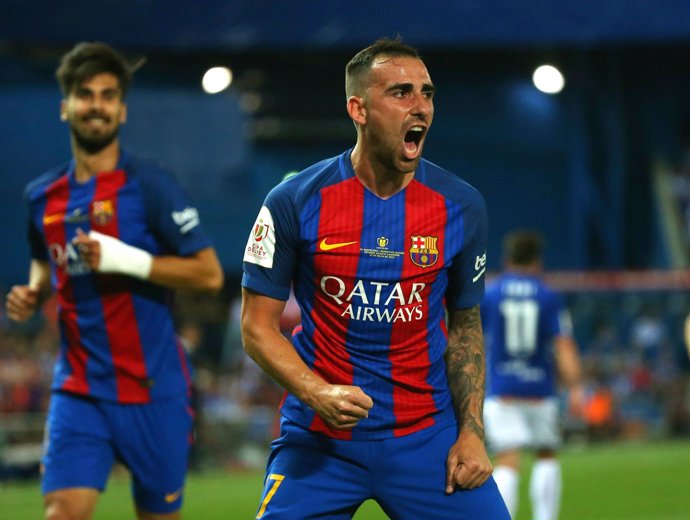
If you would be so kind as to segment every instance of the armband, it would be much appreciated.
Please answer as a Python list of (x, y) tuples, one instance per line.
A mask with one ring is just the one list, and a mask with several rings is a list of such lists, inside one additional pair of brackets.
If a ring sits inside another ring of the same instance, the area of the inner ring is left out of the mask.
[(127, 275), (141, 279), (148, 279), (152, 268), (153, 260), (153, 256), (148, 252), (142, 249), (129, 245), (114, 237), (95, 231), (90, 231), (88, 235), (91, 239), (98, 241), (100, 244), (100, 259), (97, 271), (103, 273), (118, 273)]

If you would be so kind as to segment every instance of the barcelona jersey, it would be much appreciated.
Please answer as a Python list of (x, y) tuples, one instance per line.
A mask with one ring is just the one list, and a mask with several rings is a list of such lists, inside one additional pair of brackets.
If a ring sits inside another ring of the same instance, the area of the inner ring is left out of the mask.
[(507, 272), (490, 283), (484, 300), (481, 305), (481, 314), (484, 332), (488, 368), (487, 373), (487, 396), (508, 396), (530, 398), (541, 398), (553, 396), (556, 392), (556, 368), (554, 364), (554, 338), (561, 335), (570, 336), (572, 332), (572, 324), (562, 296), (547, 286), (540, 278), (511, 272)]
[(243, 287), (270, 297), (287, 301), (292, 287), (301, 311), (301, 323), (293, 334), (293, 345), (306, 364), (329, 383), (360, 386), (375, 402), (367, 417), (349, 432), (330, 429), (317, 414), (292, 395), (286, 395), (281, 410), (284, 416), (305, 428), (341, 439), (381, 439), (404, 435), (433, 425), (456, 421), (448, 385), (444, 357), (447, 341), (445, 308), (462, 309), (478, 305), (484, 294), (485, 249), (487, 220), (484, 202), (478, 191), (458, 177), (425, 160), (420, 161), (413, 180), (406, 188), (388, 199), (378, 198), (356, 179), (348, 152), (316, 164), (276, 186), (267, 196), (248, 239), (244, 257)]
[(74, 161), (51, 170), (28, 185), (25, 194), (30, 212), (29, 235), (32, 259), (50, 262), (52, 281), (57, 293), (59, 324), (61, 335), (60, 351), (54, 371), (53, 389), (123, 403), (142, 403), (187, 392), (189, 387), (189, 367), (187, 357), (176, 337), (171, 313), (172, 291), (148, 282), (117, 274), (100, 274), (92, 271), (81, 258), (72, 242), (79, 228), (86, 233), (95, 230), (156, 255), (190, 255), (209, 246), (210, 242), (200, 224), (197, 210), (190, 205), (185, 194), (171, 176), (152, 163), (140, 160), (122, 152), (117, 169), (99, 173), (85, 182), (78, 182), (74, 175)]

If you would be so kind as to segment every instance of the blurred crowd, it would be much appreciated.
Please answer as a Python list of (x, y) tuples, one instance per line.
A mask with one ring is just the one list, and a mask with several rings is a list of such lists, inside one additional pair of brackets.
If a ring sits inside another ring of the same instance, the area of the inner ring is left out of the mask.
[[(570, 414), (565, 396), (565, 436), (577, 436), (588, 442), (621, 439), (690, 436), (690, 364), (682, 339), (683, 321), (690, 307), (688, 296), (680, 292), (649, 292), (595, 293), (579, 292), (567, 294), (586, 375), (587, 406), (581, 415)], [(179, 334), (194, 363), (194, 401), (198, 418), (197, 440), (192, 457), (192, 467), (201, 468), (210, 465), (221, 465), (235, 469), (263, 465), (266, 448), (278, 429), (278, 409), (283, 393), (243, 352), (239, 332), (240, 301), (238, 290), (216, 297), (180, 294), (177, 304)], [(47, 409), (53, 362), (58, 344), (55, 303), (49, 300), (42, 314), (24, 325), (11, 322), (0, 312), (0, 465), (10, 459), (8, 452), (25, 441), (40, 442), (42, 421), (32, 421), (25, 432), (10, 427), (12, 417), (44, 414)], [(291, 298), (280, 327), (287, 336), (299, 321), (299, 310)]]
[(671, 292), (632, 292), (603, 294), (581, 293), (570, 296), (576, 333), (583, 358), (583, 364), (588, 397), (583, 419), (589, 441), (621, 438), (640, 438), (690, 435), (690, 362), (683, 340), (683, 324), (689, 308), (686, 294)]
[(42, 315), (37, 316), (26, 324), (16, 324), (7, 319), (4, 313), (4, 306), (0, 311), (0, 414), (23, 413), (40, 413), (47, 409), (54, 360), (58, 345), (58, 334), (54, 301), (49, 301), (46, 306)]

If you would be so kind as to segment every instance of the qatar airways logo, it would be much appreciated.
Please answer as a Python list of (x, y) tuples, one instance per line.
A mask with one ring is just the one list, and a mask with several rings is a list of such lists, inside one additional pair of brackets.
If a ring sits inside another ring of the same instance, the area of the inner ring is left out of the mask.
[(70, 241), (66, 244), (52, 243), (48, 245), (48, 251), (51, 259), (58, 269), (64, 270), (67, 274), (71, 276), (89, 274), (91, 270), (87, 263), (82, 259), (74, 245)]
[(335, 276), (323, 276), (320, 282), (320, 287), (323, 293), (338, 304), (343, 309), (339, 316), (355, 320), (364, 321), (393, 323), (399, 321), (408, 322), (424, 319), (422, 294), (427, 284), (422, 283), (413, 283), (410, 288), (405, 288), (399, 282), (394, 284), (383, 282), (357, 280), (351, 287), (343, 280)]

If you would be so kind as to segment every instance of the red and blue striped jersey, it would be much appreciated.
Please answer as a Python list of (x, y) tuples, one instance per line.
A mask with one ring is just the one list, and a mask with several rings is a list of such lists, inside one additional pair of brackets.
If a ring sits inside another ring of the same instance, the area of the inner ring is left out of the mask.
[(293, 335), (293, 344), (306, 364), (329, 383), (360, 386), (375, 402), (369, 416), (348, 432), (331, 429), (309, 408), (292, 395), (286, 395), (281, 410), (283, 415), (307, 428), (342, 439), (372, 439), (406, 435), (437, 423), (455, 421), (444, 358), (447, 343), (446, 308), (471, 308), (483, 298), (487, 218), (484, 201), (479, 192), (464, 181), (426, 160), (421, 160), (412, 182), (405, 189), (385, 200), (368, 191), (355, 176), (348, 151), (339, 156), (318, 163), (276, 186), (267, 196), (248, 241), (244, 258), (243, 286), (269, 297), (286, 300), (292, 287), (301, 311), (301, 323)]
[(176, 336), (171, 310), (173, 291), (154, 284), (123, 275), (94, 273), (80, 257), (72, 242), (79, 228), (87, 233), (93, 229), (156, 255), (189, 255), (209, 246), (210, 242), (200, 224), (197, 210), (189, 203), (186, 195), (170, 175), (155, 165), (122, 152), (118, 167), (113, 171), (99, 173), (86, 182), (76, 182), (73, 161), (51, 170), (28, 185), (24, 193), (30, 211), (29, 236), (32, 258), (50, 263), (52, 282), (57, 294), (59, 326), (61, 334), (59, 355), (54, 370), (53, 389), (124, 403), (142, 403), (187, 392), (189, 387), (190, 368), (186, 354)]
[(487, 396), (506, 396), (530, 398), (542, 398), (556, 395), (556, 369), (554, 355), (554, 339), (558, 336), (572, 336), (571, 319), (561, 295), (547, 286), (541, 278), (507, 271), (488, 285), (485, 298), (481, 305), (481, 314), (484, 331), (487, 361)]

